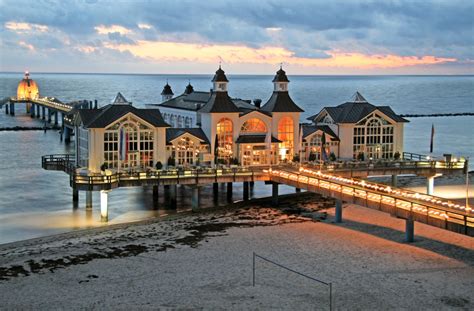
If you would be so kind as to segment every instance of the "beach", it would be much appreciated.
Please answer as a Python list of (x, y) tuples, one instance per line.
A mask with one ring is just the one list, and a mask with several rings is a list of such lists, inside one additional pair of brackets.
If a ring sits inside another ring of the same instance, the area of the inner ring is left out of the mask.
[(204, 210), (130, 224), (124, 224), (73, 232), (54, 236), (0, 245), (0, 279), (1, 303), (4, 309), (114, 309), (215, 310), (234, 309), (329, 310), (328, 287), (257, 258), (256, 263), (256, 285), (252, 287), (252, 261), (254, 253), (333, 286), (333, 305), (339, 310), (417, 309), (426, 310), (473, 309), (472, 290), (474, 286), (474, 238), (415, 223), (415, 242), (411, 244), (404, 243), (404, 221), (384, 213), (345, 203), (342, 224), (333, 223), (334, 201), (308, 192), (284, 196), (278, 209), (266, 199), (231, 205), (225, 208)]

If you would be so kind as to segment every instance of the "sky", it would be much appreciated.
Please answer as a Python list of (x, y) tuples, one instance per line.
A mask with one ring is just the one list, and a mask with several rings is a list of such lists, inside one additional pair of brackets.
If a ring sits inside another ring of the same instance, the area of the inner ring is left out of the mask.
[(226, 72), (233, 74), (273, 74), (281, 63), (289, 73), (306, 75), (331, 74), (474, 74), (474, 0), (423, 1), (411, 0), (386, 1), (292, 0), (240, 0), (228, 1), (198, 0), (136, 1), (128, 0), (102, 1), (0, 0), (0, 71), (119, 73), (181, 74), (210, 74), (221, 63)]

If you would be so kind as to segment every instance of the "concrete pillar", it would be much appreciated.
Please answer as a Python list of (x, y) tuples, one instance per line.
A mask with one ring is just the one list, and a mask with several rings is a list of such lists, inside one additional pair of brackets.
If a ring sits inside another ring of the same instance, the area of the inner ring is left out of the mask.
[(79, 200), (79, 190), (78, 192), (77, 188), (73, 188), (73, 194), (72, 192), (73, 202), (78, 202)]
[(35, 117), (35, 104), (31, 104), (30, 111), (30, 117), (33, 118)]
[(101, 190), (100, 193), (101, 214), (101, 221), (104, 222), (108, 222), (108, 194), (109, 190)]
[(15, 116), (15, 107), (14, 103), (10, 103), (10, 115)]
[(61, 125), (65, 126), (64, 125), (64, 116), (65, 118), (64, 113), (61, 112), (60, 114), (61, 120)]
[(249, 199), (249, 182), (243, 182), (243, 199), (244, 201), (248, 201)]
[(410, 243), (414, 241), (414, 221), (410, 216), (407, 220), (406, 218), (406, 227), (405, 238), (405, 242)]
[(301, 188), (295, 188), (295, 191), (296, 193), (300, 193), (301, 192)]
[(153, 208), (158, 208), (159, 191), (158, 185), (154, 185), (153, 188)]
[(58, 113), (57, 110), (54, 114), (54, 125), (58, 125)]
[(429, 195), (433, 195), (434, 191), (434, 178), (436, 177), (432, 176), (431, 177), (427, 177), (427, 194)]
[(40, 112), (41, 106), (40, 105), (36, 105), (36, 116), (35, 114), (36, 118), (40, 118)]
[(70, 140), (71, 133), (71, 129), (67, 127), (63, 127), (64, 131), (64, 139), (65, 143), (70, 143), (71, 139)]
[(45, 120), (45, 113), (46, 115), (45, 111), (46, 109), (43, 105), (42, 107), (42, 119)]
[(50, 123), (51, 123), (52, 117), (52, 112), (50, 108), (48, 108), (48, 117), (47, 121)]
[(26, 105), (26, 112), (27, 114), (30, 113), (31, 107), (31, 103), (26, 103), (25, 107)]
[(200, 187), (198, 186), (192, 186), (192, 196), (191, 200), (192, 204), (192, 210), (195, 211), (199, 209), (200, 199)]
[(93, 196), (92, 195), (92, 191), (86, 191), (86, 209), (92, 209), (92, 200)]
[(219, 194), (218, 187), (218, 183), (213, 183), (213, 199), (214, 203), (218, 202), (218, 192)]
[(232, 182), (228, 182), (227, 185), (227, 193), (226, 191), (227, 197), (227, 201), (228, 203), (232, 203), (232, 196), (233, 188), (233, 184)]
[(279, 184), (274, 182), (272, 184), (272, 202), (274, 206), (278, 206), (278, 202), (279, 196), (278, 192), (279, 190)]
[(391, 186), (393, 187), (397, 187), (398, 185), (398, 176), (396, 175), (392, 175), (391, 178)]
[(342, 200), (338, 199), (336, 199), (335, 204), (336, 202), (335, 211), (335, 223), (341, 223), (342, 221), (342, 208), (343, 210)]
[(11, 105), (7, 103), (6, 105), (5, 103), (5, 114), (7, 114), (8, 116), (9, 112), (9, 105)]

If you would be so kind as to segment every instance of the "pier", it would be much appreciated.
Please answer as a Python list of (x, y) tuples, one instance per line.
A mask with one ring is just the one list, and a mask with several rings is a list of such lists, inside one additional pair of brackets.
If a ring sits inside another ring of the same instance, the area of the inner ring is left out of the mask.
[[(272, 184), (273, 205), (278, 205), (278, 185), (282, 184), (318, 193), (336, 199), (336, 222), (343, 222), (343, 202), (356, 204), (389, 213), (395, 217), (406, 219), (406, 242), (414, 241), (414, 222), (419, 222), (474, 237), (474, 211), (470, 208), (432, 195), (434, 178), (443, 174), (462, 174), (465, 170), (468, 162), (426, 161), (380, 161), (376, 163), (358, 163), (344, 162), (324, 164), (320, 166), (313, 164), (296, 165), (284, 164), (275, 166), (218, 168), (177, 169), (156, 170), (94, 174), (83, 172), (76, 166), (72, 155), (48, 155), (42, 157), (42, 167), (47, 170), (63, 171), (69, 175), (70, 185), (73, 190), (73, 200), (78, 201), (78, 191), (86, 191), (90, 196), (93, 191), (100, 191), (102, 220), (107, 222), (108, 216), (107, 196), (110, 190), (122, 187), (143, 186), (153, 186), (154, 197), (158, 195), (158, 187), (162, 186), (169, 195), (174, 196), (176, 192), (172, 190), (177, 185), (186, 185), (191, 187), (193, 209), (199, 209), (199, 187), (208, 184), (226, 183), (228, 193), (232, 193), (232, 184), (236, 182), (244, 183), (243, 200), (248, 199), (248, 188), (250, 183), (261, 181)], [(412, 174), (427, 177), (427, 194), (396, 188), (396, 178), (402, 174)], [(392, 176), (392, 186), (371, 183), (359, 178), (386, 175)], [(215, 192), (219, 187), (213, 187)]]

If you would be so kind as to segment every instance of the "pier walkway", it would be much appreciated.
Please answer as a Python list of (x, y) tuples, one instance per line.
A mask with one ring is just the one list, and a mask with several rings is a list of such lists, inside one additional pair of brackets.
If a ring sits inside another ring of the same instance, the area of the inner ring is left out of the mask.
[[(70, 185), (76, 193), (80, 190), (89, 193), (93, 191), (101, 191), (101, 199), (109, 191), (115, 188), (135, 186), (152, 186), (157, 189), (159, 185), (169, 186), (179, 184), (193, 186), (193, 202), (199, 202), (199, 185), (225, 183), (231, 186), (233, 182), (244, 182), (244, 200), (248, 193), (248, 182), (265, 181), (273, 184), (272, 192), (274, 203), (278, 205), (278, 184), (282, 184), (336, 198), (336, 222), (342, 221), (342, 201), (347, 202), (382, 211), (406, 220), (407, 241), (413, 241), (414, 221), (420, 222), (474, 237), (474, 213), (472, 209), (443, 198), (365, 181), (356, 177), (388, 175), (396, 176), (402, 174), (413, 174), (425, 176), (430, 180), (441, 174), (458, 174), (464, 172), (467, 162), (425, 161), (382, 161), (375, 163), (361, 163), (343, 162), (321, 165), (282, 165), (270, 167), (244, 167), (153, 170), (129, 172), (112, 172), (100, 174), (90, 174), (76, 167), (72, 155), (48, 155), (42, 157), (42, 168), (49, 170), (65, 171), (70, 177)], [(106, 212), (103, 216), (107, 220), (107, 205), (100, 208)]]

